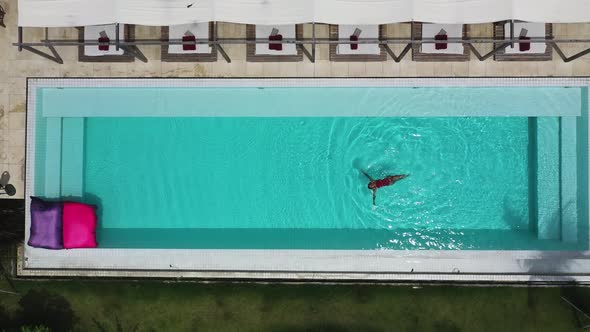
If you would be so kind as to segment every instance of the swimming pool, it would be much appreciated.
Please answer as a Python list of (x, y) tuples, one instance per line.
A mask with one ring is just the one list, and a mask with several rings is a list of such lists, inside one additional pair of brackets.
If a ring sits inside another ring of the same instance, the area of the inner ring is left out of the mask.
[[(99, 206), (100, 224), (98, 235), (101, 249), (273, 250), (302, 251), (448, 251), (584, 251), (588, 249), (587, 156), (587, 88), (578, 86), (449, 87), (336, 84), (324, 86), (271, 86), (254, 81), (247, 84), (210, 84), (203, 86), (44, 86), (36, 89), (34, 181), (31, 188), (35, 195), (47, 197), (76, 197)], [(392, 174), (411, 174), (393, 186), (379, 189), (374, 207), (363, 170), (376, 179)]]

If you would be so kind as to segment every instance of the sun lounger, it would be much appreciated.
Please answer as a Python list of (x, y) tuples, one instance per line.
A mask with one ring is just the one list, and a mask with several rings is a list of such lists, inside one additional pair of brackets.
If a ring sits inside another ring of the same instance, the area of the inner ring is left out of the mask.
[[(88, 26), (79, 28), (79, 41), (90, 40), (95, 40), (105, 44), (79, 46), (79, 56), (78, 57), (80, 62), (133, 62), (136, 57), (122, 49), (116, 50), (115, 45), (109, 45), (108, 42), (113, 42), (116, 38), (116, 29), (114, 24), (108, 25), (100, 25)], [(129, 41), (134, 39), (134, 25), (120, 25), (119, 38), (121, 41), (125, 40)]]
[(301, 49), (297, 44), (289, 43), (272, 43), (272, 41), (280, 41), (284, 39), (299, 39), (303, 38), (303, 24), (291, 25), (247, 25), (246, 29), (247, 39), (251, 40), (256, 39), (267, 39), (270, 43), (247, 44), (247, 55), (246, 60), (252, 62), (295, 62), (303, 60), (303, 53)]
[[(165, 62), (213, 62), (217, 60), (217, 51), (215, 47), (207, 44), (176, 44), (172, 45), (163, 45), (161, 48), (161, 60)], [(213, 40), (214, 22), (206, 23), (194, 23), (190, 24), (167, 26), (161, 28), (162, 40), (171, 40), (181, 39), (184, 41), (194, 41), (198, 39), (206, 39)]]
[[(530, 38), (539, 37), (543, 37), (552, 38), (552, 24), (547, 23), (515, 22), (513, 35), (524, 42), (515, 43), (513, 49), (509, 46), (495, 54), (494, 59), (497, 61), (550, 61), (552, 58), (552, 48), (545, 43), (536, 43), (528, 41)], [(498, 22), (494, 24), (494, 39), (510, 39), (510, 22)]]
[(332, 40), (345, 39), (349, 40), (350, 44), (330, 44), (330, 61), (340, 61), (344, 62), (351, 61), (386, 61), (386, 50), (377, 43), (370, 44), (354, 43), (363, 39), (381, 39), (385, 34), (385, 25), (330, 25), (330, 37)]
[[(414, 61), (436, 61), (440, 62), (445, 61), (469, 61), (470, 55), (468, 47), (460, 43), (424, 43), (413, 45), (412, 52), (412, 57)], [(445, 24), (423, 23), (414, 23), (413, 30), (415, 39), (429, 38), (443, 41), (452, 38), (468, 38), (468, 26), (460, 24)]]

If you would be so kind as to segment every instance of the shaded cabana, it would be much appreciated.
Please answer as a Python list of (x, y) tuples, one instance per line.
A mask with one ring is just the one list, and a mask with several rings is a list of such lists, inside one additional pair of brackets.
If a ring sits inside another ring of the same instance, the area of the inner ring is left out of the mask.
[(552, 60), (552, 48), (549, 44), (541, 42), (539, 43), (531, 42), (531, 39), (553, 39), (553, 25), (550, 23), (512, 22), (496, 22), (494, 25), (494, 38), (500, 40), (505, 40), (510, 38), (510, 36), (515, 36), (519, 39), (519, 43), (514, 43), (513, 47), (508, 47), (498, 51), (494, 56), (495, 61), (548, 61)]
[(194, 23), (165, 26), (161, 28), (161, 39), (166, 41), (182, 39), (187, 44), (170, 44), (161, 46), (161, 60), (165, 62), (212, 62), (217, 61), (217, 49), (213, 46), (209, 44), (196, 44), (196, 40), (208, 38), (209, 41), (213, 41), (217, 25), (213, 22), (206, 22), (202, 23)]
[[(117, 38), (120, 40), (131, 42), (135, 39), (135, 25), (123, 25), (118, 30), (115, 24), (110, 24), (106, 25), (96, 25), (78, 28), (78, 39), (81, 44), (78, 47), (78, 61), (83, 62), (134, 62), (137, 52), (132, 52), (131, 47), (125, 48), (117, 48), (109, 44), (110, 39)], [(85, 45), (83, 41), (92, 40), (98, 41), (99, 45)]]
[[(145, 1), (119, 0), (64, 0), (59, 2), (42, 0), (19, 0), (19, 36), (16, 45), (20, 50), (27, 50), (60, 63), (63, 61), (54, 47), (59, 46), (106, 46), (95, 38), (79, 40), (49, 39), (49, 29), (55, 27), (86, 27), (100, 25), (115, 25), (115, 38), (110, 38), (106, 43), (118, 51), (122, 49), (136, 58), (147, 61), (139, 50), (142, 45), (158, 45), (170, 52), (171, 46), (200, 49), (199, 45), (207, 45), (204, 49), (220, 55), (227, 61), (232, 61), (223, 48), (224, 45), (269, 45), (269, 36), (251, 35), (241, 38), (219, 38), (216, 29), (218, 22), (225, 22), (261, 26), (309, 25), (306, 35), (285, 35), (279, 40), (272, 40), (271, 45), (295, 44), (297, 49), (313, 63), (316, 58), (316, 45), (329, 44), (334, 51), (331, 60), (338, 61), (338, 56), (351, 46), (351, 41), (361, 49), (378, 50), (377, 60), (381, 61), (388, 56), (399, 62), (413, 47), (415, 60), (427, 60), (419, 54), (437, 45), (442, 49), (455, 49), (449, 45), (463, 45), (463, 53), (450, 56), (450, 52), (438, 52), (432, 61), (464, 61), (471, 51), (481, 62), (497, 54), (497, 60), (525, 42), (511, 28), (507, 34), (505, 29), (500, 41), (492, 36), (472, 38), (465, 33), (461, 36), (448, 35), (445, 40), (422, 33), (426, 24), (455, 25), (464, 26), (467, 33), (469, 24), (504, 22), (511, 27), (520, 22), (563, 23), (590, 22), (590, 2), (585, 0), (560, 1), (556, 0), (479, 0), (475, 1), (447, 0), (434, 1), (426, 0), (385, 0), (381, 1), (361, 0), (340, 1), (336, 0), (302, 0), (298, 1), (282, 0), (253, 1), (249, 0), (227, 0), (223, 1), (205, 0), (149, 0)], [(394, 38), (383, 33), (361, 35), (356, 41), (340, 34), (321, 38), (316, 37), (316, 25), (327, 24), (339, 27), (352, 26), (383, 26), (407, 22), (421, 28), (421, 35), (414, 31), (408, 36)], [(125, 25), (143, 25), (165, 27), (196, 24), (212, 24), (216, 27), (209, 35), (197, 34), (194, 39), (170, 34), (170, 29), (159, 38), (142, 39), (119, 36), (119, 30)], [(554, 49), (562, 60), (568, 62), (590, 53), (590, 48), (569, 56), (564, 54), (559, 45), (589, 43), (590, 39), (559, 39), (550, 34), (538, 37), (531, 36), (530, 43), (547, 44), (547, 49)], [(31, 27), (46, 28), (46, 34), (44, 40), (29, 42), (23, 41), (23, 29)], [(482, 55), (479, 49), (485, 44), (494, 46), (492, 50)], [(399, 55), (392, 51), (391, 45), (402, 45)], [(257, 55), (255, 46), (253, 55), (249, 53), (251, 61)], [(187, 57), (185, 61), (200, 61), (196, 57), (192, 59)], [(47, 47), (50, 52), (42, 51), (40, 47)], [(376, 60), (368, 58), (360, 61)]]
[[(367, 25), (335, 25), (333, 24), (329, 26), (330, 39), (335, 41), (345, 39), (349, 39), (349, 44), (330, 44), (330, 60), (348, 62), (358, 61), (362, 62), (369, 61), (385, 61), (387, 56), (384, 45), (376, 43), (359, 44), (358, 41), (362, 41), (366, 39), (374, 39), (381, 40), (385, 39), (385, 25)], [(358, 37), (354, 32), (359, 33)]]
[[(444, 61), (469, 61), (470, 57), (469, 47), (463, 43), (439, 43), (434, 44), (430, 43), (420, 44), (414, 44), (412, 51), (412, 60), (417, 61), (437, 62)], [(420, 40), (424, 38), (433, 38), (439, 41), (444, 41), (450, 39), (461, 39), (468, 42), (469, 36), (469, 26), (466, 24), (448, 24), (426, 23), (416, 23), (412, 23), (412, 32), (415, 39)]]
[(303, 48), (302, 44), (294, 43), (283, 44), (279, 42), (285, 39), (303, 40), (303, 24), (267, 25), (260, 25), (248, 24), (246, 27), (246, 35), (248, 40), (254, 41), (264, 39), (268, 40), (268, 44), (258, 43), (248, 43), (246, 49), (247, 49), (246, 60), (252, 62), (297, 62), (303, 60)]

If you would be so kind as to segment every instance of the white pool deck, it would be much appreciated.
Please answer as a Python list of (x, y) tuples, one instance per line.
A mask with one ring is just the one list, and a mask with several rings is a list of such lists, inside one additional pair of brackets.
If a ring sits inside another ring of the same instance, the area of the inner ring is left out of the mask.
[[(431, 250), (409, 251), (383, 250), (239, 250), (107, 249), (49, 250), (33, 248), (25, 245), (19, 248), (18, 275), (23, 277), (44, 276), (189, 278), (200, 278), (320, 280), (441, 281), (478, 282), (590, 282), (590, 251), (441, 251)], [(27, 210), (25, 243), (29, 239), (30, 216), (30, 195), (34, 194), (35, 135), (36, 89), (44, 87), (97, 87), (101, 86), (118, 87), (156, 87), (245, 86), (269, 87), (278, 86), (379, 86), (412, 87), (584, 87), (590, 86), (590, 78), (404, 78), (382, 79), (183, 79), (29, 79), (27, 102), (27, 138), (25, 193)]]

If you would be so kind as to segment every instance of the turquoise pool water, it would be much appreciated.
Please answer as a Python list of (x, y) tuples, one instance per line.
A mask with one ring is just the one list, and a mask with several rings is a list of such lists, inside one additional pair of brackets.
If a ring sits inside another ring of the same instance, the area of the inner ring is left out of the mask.
[[(576, 250), (586, 246), (583, 233), (588, 221), (582, 210), (585, 189), (577, 185), (586, 177), (580, 166), (584, 135), (583, 116), (541, 117), (508, 116), (478, 117), (441, 116), (431, 117), (371, 116), (266, 116), (259, 117), (213, 116), (142, 116), (132, 101), (146, 94), (130, 95), (126, 105), (139, 113), (102, 116), (77, 117), (75, 104), (89, 104), (78, 91), (65, 111), (65, 98), (43, 99), (39, 105), (48, 116), (38, 115), (37, 144), (44, 149), (38, 153), (36, 191), (43, 196), (52, 196), (52, 186), (63, 196), (75, 196), (100, 206), (99, 241), (102, 247), (176, 248), (327, 249), (505, 249)], [(376, 206), (372, 205), (368, 181), (361, 169), (378, 179), (393, 174), (411, 174), (408, 178), (378, 191)], [(58, 179), (49, 177), (52, 163), (60, 166)], [(156, 107), (174, 112), (180, 106), (168, 103)], [(50, 150), (61, 147), (60, 157), (53, 162)], [(59, 131), (61, 138), (52, 140), (52, 131)], [(538, 96), (525, 94), (525, 101)], [(251, 101), (242, 106), (251, 110)], [(471, 99), (474, 110), (479, 105)], [(573, 179), (564, 174), (576, 173)], [(91, 108), (86, 113), (101, 111)]]

